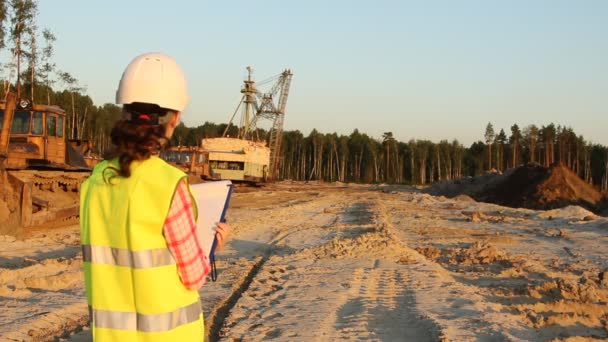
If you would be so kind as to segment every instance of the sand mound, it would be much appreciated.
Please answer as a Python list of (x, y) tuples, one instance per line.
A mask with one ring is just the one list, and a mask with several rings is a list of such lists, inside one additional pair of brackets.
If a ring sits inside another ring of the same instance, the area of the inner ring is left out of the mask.
[(585, 220), (589, 218), (594, 218), (595, 216), (592, 212), (586, 209), (579, 206), (571, 205), (566, 207), (557, 209), (550, 210), (543, 212), (538, 215), (541, 218), (553, 218), (572, 219)]
[(436, 196), (444, 196), (451, 198), (461, 195), (467, 195), (472, 196), (495, 186), (503, 181), (509, 174), (508, 170), (503, 174), (498, 172), (490, 171), (481, 176), (475, 177), (470, 177), (447, 181), (444, 181), (436, 183), (427, 188), (423, 189), (422, 193), (427, 193)]
[(334, 259), (353, 258), (364, 258), (369, 257), (384, 258), (388, 259), (402, 257), (407, 252), (399, 239), (385, 229), (382, 228), (377, 230), (376, 229), (366, 232), (354, 237), (336, 237), (326, 244), (308, 249), (317, 259), (330, 258)]
[(459, 195), (454, 197), (454, 201), (455, 200), (462, 202), (475, 202), (475, 200), (471, 197), (467, 195), (463, 194), (461, 194)]
[(457, 264), (461, 265), (484, 264), (488, 264), (500, 261), (509, 260), (504, 251), (499, 250), (491, 244), (479, 242), (476, 242), (467, 247), (459, 248), (449, 248), (443, 251), (435, 247), (422, 247), (415, 249), (420, 253), (429, 259), (433, 260), (437, 260), (443, 263), (452, 265)]
[(591, 185), (585, 182), (573, 172), (563, 165), (557, 164), (549, 168), (543, 167), (537, 164), (528, 164), (518, 168), (508, 177), (497, 185), (473, 196), (478, 200), (513, 207), (521, 207), (541, 210), (560, 208), (570, 205), (578, 205), (597, 212), (597, 206), (602, 199), (602, 194)]
[(549, 168), (544, 167), (533, 162), (519, 167), (507, 170), (502, 174), (498, 172), (488, 172), (481, 176), (437, 183), (427, 188), (423, 192), (436, 196), (444, 196), (461, 200), (469, 196), (478, 201), (493, 203), (510, 207), (543, 210), (560, 208), (572, 205), (580, 206), (601, 215), (608, 214), (608, 200), (593, 186), (585, 182), (576, 174), (562, 164), (556, 164)]

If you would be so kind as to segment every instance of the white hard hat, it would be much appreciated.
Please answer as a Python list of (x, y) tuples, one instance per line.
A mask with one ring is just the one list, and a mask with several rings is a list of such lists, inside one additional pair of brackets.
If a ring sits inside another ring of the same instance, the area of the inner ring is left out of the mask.
[(162, 53), (146, 53), (135, 58), (127, 67), (123, 73), (116, 94), (116, 104), (129, 104), (137, 102), (144, 103), (155, 104), (163, 108), (179, 111), (183, 111), (188, 102), (187, 87), (185, 76), (181, 69), (174, 59)]

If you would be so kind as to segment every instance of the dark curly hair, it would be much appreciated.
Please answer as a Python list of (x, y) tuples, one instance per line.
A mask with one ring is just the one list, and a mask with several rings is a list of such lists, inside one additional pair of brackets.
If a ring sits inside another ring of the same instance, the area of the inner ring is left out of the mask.
[(169, 146), (169, 140), (166, 136), (166, 130), (165, 126), (159, 123), (159, 119), (164, 117), (173, 111), (155, 105), (140, 103), (135, 103), (123, 106), (124, 112), (130, 114), (130, 119), (123, 119), (118, 121), (114, 126), (111, 132), (111, 141), (114, 146), (104, 159), (108, 160), (118, 158), (120, 169), (111, 168), (120, 176), (128, 178), (131, 174), (130, 166), (133, 161), (139, 161), (148, 159), (151, 155), (159, 153)]

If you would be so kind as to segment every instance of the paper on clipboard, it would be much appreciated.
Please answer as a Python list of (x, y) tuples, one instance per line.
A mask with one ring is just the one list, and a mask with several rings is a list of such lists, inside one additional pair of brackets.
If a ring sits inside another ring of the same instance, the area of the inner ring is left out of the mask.
[(204, 252), (208, 253), (210, 260), (214, 260), (216, 222), (224, 222), (233, 186), (230, 181), (216, 181), (191, 185), (191, 189), (197, 203), (198, 212), (197, 227), (197, 234), (203, 245), (202, 247)]

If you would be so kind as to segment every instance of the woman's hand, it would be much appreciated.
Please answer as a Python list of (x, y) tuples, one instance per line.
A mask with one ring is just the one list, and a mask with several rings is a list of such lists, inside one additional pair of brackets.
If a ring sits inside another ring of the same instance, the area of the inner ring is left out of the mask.
[(216, 251), (220, 251), (223, 247), (230, 234), (231, 228), (227, 223), (218, 222), (216, 225), (216, 236), (217, 242)]

